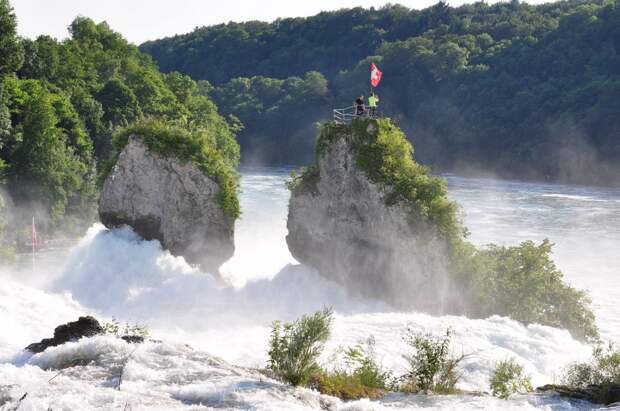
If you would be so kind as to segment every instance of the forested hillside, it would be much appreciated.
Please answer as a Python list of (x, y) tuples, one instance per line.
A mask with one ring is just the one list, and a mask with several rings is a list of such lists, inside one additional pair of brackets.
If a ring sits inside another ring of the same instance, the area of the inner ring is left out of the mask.
[(331, 108), (349, 106), (356, 96), (368, 93), (369, 63), (376, 62), (385, 74), (379, 90), (382, 109), (399, 123), (414, 141), (418, 158), (442, 171), (483, 171), (510, 177), (604, 184), (619, 184), (620, 133), (620, 7), (617, 0), (570, 0), (535, 6), (517, 1), (494, 4), (480, 2), (453, 8), (442, 2), (423, 10), (414, 10), (394, 4), (378, 9), (359, 8), (321, 13), (310, 18), (279, 19), (272, 23), (235, 23), (199, 28), (192, 33), (143, 44), (140, 48), (153, 56), (163, 71), (178, 70), (198, 80), (208, 80), (214, 87), (209, 91), (224, 113), (237, 115), (246, 127), (239, 136), (245, 163), (280, 164), (310, 163), (313, 155), (314, 122), (331, 118)]
[(80, 230), (78, 222), (90, 224), (94, 220), (98, 195), (97, 179), (103, 165), (112, 154), (111, 137), (120, 129), (144, 118), (156, 118), (199, 133), (232, 159), (231, 164), (238, 162), (239, 148), (234, 139), (233, 128), (218, 113), (215, 104), (200, 91), (200, 85), (187, 76), (178, 73), (162, 74), (149, 56), (140, 51), (103, 23), (97, 24), (88, 18), (78, 17), (69, 26), (70, 38), (61, 42), (44, 35), (33, 41), (16, 37), (16, 21), (8, 0), (0, 0), (0, 196), (4, 197), (4, 212), (0, 212), (0, 232), (5, 224), (13, 237), (21, 231), (29, 238), (29, 221), (36, 216), (41, 235), (56, 230)]

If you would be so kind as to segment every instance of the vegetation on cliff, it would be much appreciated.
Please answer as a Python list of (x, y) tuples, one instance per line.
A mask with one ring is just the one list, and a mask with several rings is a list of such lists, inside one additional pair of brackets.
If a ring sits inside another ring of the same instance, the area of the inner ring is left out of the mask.
[(459, 206), (448, 199), (445, 181), (430, 174), (430, 169), (417, 163), (413, 158), (413, 147), (407, 140), (403, 132), (388, 119), (370, 120), (354, 120), (350, 125), (327, 123), (322, 126), (316, 145), (316, 153), (317, 159), (321, 157), (329, 145), (336, 139), (347, 136), (355, 154), (357, 167), (367, 175), (372, 181), (390, 189), (385, 198), (387, 206), (398, 203), (410, 206), (413, 223), (425, 222), (433, 225), (450, 238), (459, 238), (463, 235), (457, 212)]
[[(239, 159), (238, 146), (231, 134), (218, 138), (205, 129), (197, 128), (192, 130), (166, 121), (154, 119), (145, 119), (120, 130), (113, 138), (113, 145), (119, 154), (127, 144), (131, 135), (141, 139), (150, 150), (165, 156), (171, 156), (184, 161), (190, 161), (194, 164), (207, 176), (214, 180), (220, 186), (219, 202), (225, 213), (230, 217), (237, 218), (240, 214), (237, 185), (238, 177), (236, 169)], [(115, 162), (115, 157), (108, 162), (106, 169), (105, 177)]]
[(307, 149), (314, 140), (312, 123), (329, 119), (332, 107), (346, 107), (360, 94), (367, 92), (369, 62), (378, 63), (385, 74), (380, 90), (383, 109), (399, 121), (408, 135), (415, 136), (418, 158), (441, 169), (475, 168), (519, 178), (528, 177), (572, 181), (591, 181), (606, 184), (617, 182), (616, 165), (620, 155), (616, 131), (620, 126), (620, 113), (617, 101), (620, 94), (620, 8), (617, 1), (597, 0), (569, 0), (537, 5), (516, 1), (492, 3), (478, 2), (451, 8), (445, 1), (421, 10), (395, 5), (366, 9), (360, 7), (323, 13), (307, 18), (283, 18), (270, 23), (259, 22), (233, 23), (197, 28), (193, 32), (143, 44), (140, 48), (153, 56), (164, 71), (178, 70), (197, 79), (209, 80), (215, 87), (212, 94), (224, 113), (238, 115), (246, 127), (239, 137), (246, 161), (256, 157), (264, 164), (311, 164)]
[[(12, 233), (21, 230), (36, 214), (39, 232), (44, 235), (56, 229), (80, 228), (78, 221), (92, 222), (95, 217), (97, 198), (96, 180), (103, 163), (113, 155), (112, 136), (119, 130), (145, 118), (154, 119), (152, 124), (164, 127), (162, 122), (167, 121), (187, 131), (183, 136), (199, 135), (220, 153), (209, 168), (215, 174), (233, 174), (217, 170), (236, 166), (239, 160), (239, 148), (233, 136), (240, 124), (233, 118), (225, 119), (218, 114), (217, 107), (201, 90), (207, 86), (179, 73), (162, 74), (151, 58), (103, 23), (98, 24), (85, 17), (78, 17), (69, 26), (69, 38), (60, 42), (46, 35), (33, 40), (19, 38), (16, 33), (16, 20), (8, 0), (0, 0), (0, 185), (6, 185), (7, 192), (15, 206), (10, 223)], [(234, 178), (220, 178), (225, 191), (232, 192)], [(227, 194), (226, 206), (231, 214), (237, 213), (232, 196)], [(227, 167), (216, 165), (225, 162)]]
[(316, 145), (317, 163), (299, 176), (294, 176), (288, 186), (296, 195), (305, 191), (315, 196), (317, 182), (320, 177), (319, 160), (334, 141), (344, 138), (353, 150), (357, 167), (372, 181), (384, 188), (386, 206), (397, 204), (404, 205), (410, 209), (410, 221), (425, 232), (440, 236), (447, 242), (449, 253), (447, 257), (453, 282), (463, 293), (466, 312), (458, 313), (479, 317), (497, 314), (507, 316), (527, 324), (538, 323), (567, 329), (578, 339), (596, 339), (598, 335), (594, 315), (589, 307), (590, 301), (585, 292), (575, 289), (564, 282), (562, 273), (551, 260), (552, 244), (546, 239), (539, 246), (530, 241), (511, 247), (504, 247), (492, 245), (479, 249), (467, 241), (468, 232), (459, 217), (459, 206), (448, 198), (445, 180), (430, 174), (430, 169), (419, 164), (413, 158), (413, 148), (401, 130), (388, 119), (355, 119), (350, 125), (326, 124), (321, 128)]

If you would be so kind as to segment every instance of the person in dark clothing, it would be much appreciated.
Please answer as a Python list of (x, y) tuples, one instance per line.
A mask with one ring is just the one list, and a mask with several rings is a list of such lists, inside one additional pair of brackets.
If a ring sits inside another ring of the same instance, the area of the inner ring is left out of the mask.
[(364, 96), (362, 95), (356, 99), (354, 103), (354, 104), (356, 108), (356, 114), (357, 116), (361, 116), (364, 115), (365, 111), (364, 100)]

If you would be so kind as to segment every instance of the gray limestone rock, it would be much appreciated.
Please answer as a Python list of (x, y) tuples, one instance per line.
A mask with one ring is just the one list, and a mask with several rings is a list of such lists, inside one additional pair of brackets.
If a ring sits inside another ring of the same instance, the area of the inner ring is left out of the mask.
[(174, 255), (183, 256), (189, 263), (198, 264), (204, 269), (214, 272), (234, 254), (234, 219), (225, 214), (218, 201), (219, 187), (217, 183), (207, 176), (191, 162), (185, 162), (173, 157), (167, 157), (150, 151), (139, 137), (132, 136), (120, 154), (114, 167), (104, 182), (99, 205), (99, 214), (101, 222), (109, 228), (127, 225), (147, 240), (156, 239)]
[[(451, 311), (444, 304), (448, 291), (448, 279), (445, 242), (438, 237), (432, 229), (412, 222), (411, 211), (405, 206), (398, 204), (387, 206), (385, 199), (389, 189), (372, 182), (356, 165), (355, 153), (351, 143), (351, 136), (344, 133), (326, 147), (318, 161), (320, 177), (315, 190), (292, 190), (289, 206), (287, 243), (290, 251), (297, 260), (318, 270), (321, 275), (342, 285), (352, 293), (382, 300), (395, 307), (403, 309), (415, 308), (431, 312)], [(369, 128), (368, 133), (376, 131)]]

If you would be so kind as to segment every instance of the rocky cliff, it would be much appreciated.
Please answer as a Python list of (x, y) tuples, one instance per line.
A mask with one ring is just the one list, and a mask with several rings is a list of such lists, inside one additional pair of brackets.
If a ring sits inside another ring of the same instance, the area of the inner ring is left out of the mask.
[(203, 269), (216, 272), (220, 265), (231, 257), (234, 251), (234, 218), (223, 211), (220, 199), (220, 187), (216, 181), (208, 176), (192, 162), (155, 152), (149, 149), (139, 137), (131, 136), (119, 155), (116, 163), (104, 182), (99, 207), (100, 221), (109, 228), (129, 225), (146, 240), (156, 239), (173, 254), (183, 256), (188, 262), (200, 265)]
[[(317, 142), (317, 165), (291, 181), (289, 188), (292, 192), (289, 207), (287, 243), (293, 256), (302, 263), (316, 268), (322, 275), (343, 285), (353, 293), (380, 299), (398, 308), (416, 308), (434, 312), (444, 311), (445, 296), (449, 291), (446, 255), (446, 243), (436, 227), (428, 217), (437, 212), (428, 200), (425, 208), (423, 192), (437, 183), (427, 170), (417, 165), (411, 158), (411, 147), (402, 134), (388, 121), (355, 120), (353, 125), (325, 125)], [(398, 170), (389, 171), (390, 163), (403, 163), (402, 178), (396, 176)], [(416, 189), (417, 195), (402, 191)], [(445, 201), (443, 193), (439, 193), (440, 200)]]

